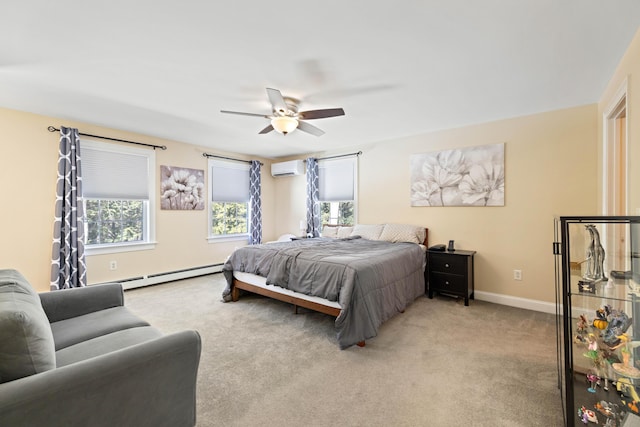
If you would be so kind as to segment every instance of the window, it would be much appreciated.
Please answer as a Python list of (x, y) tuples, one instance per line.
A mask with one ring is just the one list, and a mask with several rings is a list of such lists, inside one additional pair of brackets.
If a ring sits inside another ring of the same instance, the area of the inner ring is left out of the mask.
[(350, 226), (354, 225), (354, 202), (320, 202), (321, 218), (321, 224), (347, 225)]
[(318, 163), (319, 187), (319, 198), (322, 224), (350, 225), (354, 225), (356, 221), (355, 203), (356, 197), (357, 157), (352, 157), (354, 158), (322, 160)]
[(127, 250), (149, 249), (154, 237), (153, 220), (153, 200), (155, 176), (155, 154), (152, 150), (88, 141), (81, 141), (81, 159), (85, 221), (85, 243), (88, 254), (115, 252)]
[(144, 235), (144, 205), (142, 201), (138, 200), (119, 200), (97, 199), (85, 199), (85, 207), (87, 227), (87, 233), (86, 244), (93, 245), (129, 242), (139, 242), (143, 241)]
[(249, 229), (250, 169), (250, 165), (242, 163), (215, 159), (209, 159), (210, 178), (209, 195), (210, 205), (209, 238), (218, 240), (222, 238), (248, 237)]

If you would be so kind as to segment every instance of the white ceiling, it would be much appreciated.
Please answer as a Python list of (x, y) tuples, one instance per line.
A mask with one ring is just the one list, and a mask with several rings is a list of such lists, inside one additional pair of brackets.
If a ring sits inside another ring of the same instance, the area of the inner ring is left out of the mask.
[[(206, 146), (212, 149), (274, 158), (313, 152), (347, 150), (355, 146), (443, 129), (597, 102), (640, 24), (640, 0), (439, 0), (352, 1), (342, 0), (271, 2), (255, 0), (212, 1), (118, 0), (99, 2), (72, 0), (5, 0), (0, 20), (0, 106), (59, 117), (63, 126), (65, 118)], [(220, 114), (220, 109), (270, 114), (265, 87), (279, 88), (284, 95), (301, 99), (301, 110), (343, 106), (346, 116), (312, 121), (327, 133), (319, 138), (299, 131), (284, 136), (276, 133), (257, 135), (269, 122), (262, 118)]]

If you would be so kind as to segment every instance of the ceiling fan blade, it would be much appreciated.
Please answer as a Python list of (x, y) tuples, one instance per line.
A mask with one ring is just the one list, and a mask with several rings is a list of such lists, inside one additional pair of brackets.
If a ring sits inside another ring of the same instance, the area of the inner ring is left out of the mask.
[(287, 112), (288, 108), (284, 99), (284, 98), (279, 90), (270, 88), (267, 88), (267, 92), (271, 105), (272, 103), (273, 110), (283, 114)]
[(225, 110), (220, 110), (221, 113), (232, 114), (249, 116), (253, 116), (266, 118), (270, 118), (270, 116), (269, 115), (254, 113), (240, 112)]
[(325, 132), (318, 128), (314, 126), (303, 121), (299, 121), (298, 124), (297, 129), (311, 134), (317, 136), (322, 136)]
[(299, 118), (304, 120), (326, 118), (340, 116), (345, 115), (344, 109), (340, 108), (334, 108), (330, 109), (311, 110), (298, 113)]
[(274, 130), (273, 126), (270, 123), (269, 125), (260, 131), (259, 134), (265, 134), (270, 132)]

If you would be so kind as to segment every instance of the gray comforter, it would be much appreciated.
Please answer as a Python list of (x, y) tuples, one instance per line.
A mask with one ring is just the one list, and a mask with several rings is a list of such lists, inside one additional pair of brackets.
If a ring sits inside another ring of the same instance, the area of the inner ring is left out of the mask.
[(266, 277), (268, 283), (302, 293), (338, 302), (343, 309), (335, 322), (339, 346), (343, 349), (364, 340), (375, 337), (381, 324), (394, 315), (402, 311), (416, 298), (425, 293), (424, 270), (425, 254), (421, 247), (412, 243), (392, 243), (355, 238), (341, 239), (305, 239), (297, 241), (248, 246), (236, 250), (225, 263), (223, 269), (228, 285), (222, 296), (227, 301), (233, 285), (233, 271), (241, 271)]

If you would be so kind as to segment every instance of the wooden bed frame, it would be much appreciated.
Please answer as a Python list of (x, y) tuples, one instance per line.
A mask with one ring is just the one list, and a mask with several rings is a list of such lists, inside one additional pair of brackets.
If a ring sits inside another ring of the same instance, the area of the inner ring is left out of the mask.
[[(337, 308), (310, 301), (293, 296), (284, 294), (244, 282), (234, 278), (233, 281), (233, 288), (231, 293), (232, 301), (236, 302), (239, 298), (241, 289), (250, 292), (292, 304), (294, 308), (294, 311), (297, 315), (297, 308), (301, 307), (336, 317), (338, 317), (341, 310)], [(423, 242), (424, 246), (428, 247), (428, 229), (425, 227), (425, 238)], [(364, 347), (366, 342), (362, 341), (357, 343), (358, 346)]]
[(293, 296), (284, 294), (257, 286), (244, 282), (234, 278), (233, 281), (234, 286), (231, 295), (234, 302), (239, 299), (239, 291), (240, 289), (265, 296), (285, 302), (293, 304), (295, 311), (297, 315), (297, 307), (301, 307), (336, 317), (339, 315), (341, 310), (337, 308), (310, 301)]

